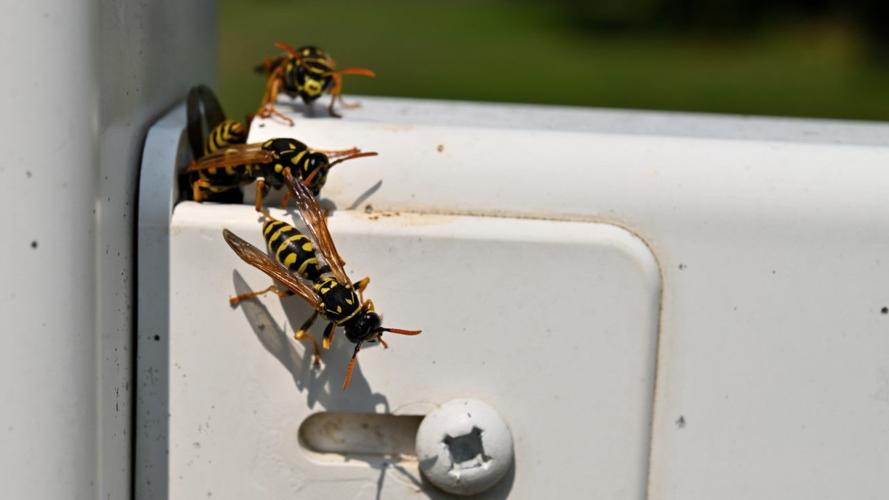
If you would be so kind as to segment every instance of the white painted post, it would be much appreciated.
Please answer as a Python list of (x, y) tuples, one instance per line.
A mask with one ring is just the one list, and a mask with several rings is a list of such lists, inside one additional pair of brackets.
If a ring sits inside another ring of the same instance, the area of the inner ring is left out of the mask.
[(105, 0), (39, 0), (5, 3), (0, 18), (0, 58), (5, 66), (0, 102), (4, 115), (0, 130), (4, 158), (0, 166), (0, 209), (3, 215), (0, 285), (0, 464), (3, 498), (55, 499), (128, 498), (131, 494), (133, 371), (134, 233), (138, 160), (147, 126), (161, 113), (183, 97), (189, 85), (212, 78), (215, 43), (214, 2), (203, 0), (198, 2)]

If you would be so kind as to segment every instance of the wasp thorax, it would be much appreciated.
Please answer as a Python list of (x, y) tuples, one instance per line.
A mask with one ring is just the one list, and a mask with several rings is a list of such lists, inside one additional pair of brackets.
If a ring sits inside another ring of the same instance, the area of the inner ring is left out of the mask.
[(277, 158), (281, 158), (298, 153), (307, 149), (307, 146), (303, 143), (297, 140), (289, 138), (275, 138), (269, 140), (262, 144), (262, 148), (275, 154)]
[(324, 307), (324, 314), (331, 320), (339, 324), (343, 324), (353, 318), (360, 312), (361, 304), (356, 292), (352, 286), (346, 285), (339, 282), (330, 274), (321, 278), (315, 283), (314, 287), (320, 296)]

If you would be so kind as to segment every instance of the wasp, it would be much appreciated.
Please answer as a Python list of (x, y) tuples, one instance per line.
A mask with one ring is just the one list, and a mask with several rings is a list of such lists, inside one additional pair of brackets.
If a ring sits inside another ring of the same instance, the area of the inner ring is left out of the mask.
[[(274, 259), (227, 229), (222, 230), (224, 239), (240, 258), (284, 285), (287, 290), (281, 290), (274, 284), (263, 290), (234, 296), (229, 299), (231, 305), (271, 292), (280, 296), (299, 295), (315, 310), (293, 335), (296, 340), (311, 342), (314, 350), (314, 364), (319, 365), (320, 353), (317, 340), (307, 332), (319, 315), (328, 321), (322, 337), (322, 348), (329, 349), (336, 327), (342, 327), (346, 337), (355, 347), (347, 369), (342, 389), (348, 389), (358, 353), (364, 343), (379, 343), (388, 348), (382, 337), (384, 332), (403, 335), (418, 335), (421, 331), (383, 327), (380, 315), (375, 311), (372, 300), (365, 300), (363, 293), (370, 280), (366, 277), (354, 285), (343, 268), (344, 262), (337, 251), (329, 232), (325, 216), (312, 193), (305, 184), (294, 179), (289, 170), (285, 168), (283, 177), (295, 201), (300, 217), (308, 228), (311, 238), (288, 223), (274, 219), (266, 211), (262, 231), (269, 253), (274, 255)], [(320, 251), (323, 262), (317, 257)]]
[(314, 150), (298, 140), (287, 138), (272, 139), (260, 144), (245, 144), (247, 137), (247, 125), (235, 120), (227, 119), (214, 93), (207, 86), (199, 85), (190, 90), (187, 103), (187, 132), (194, 160), (184, 171), (183, 185), (190, 185), (192, 198), (196, 201), (215, 201), (241, 203), (243, 197), (240, 186), (256, 181), (257, 190), (257, 211), (262, 206), (264, 198), (270, 188), (280, 189), (284, 184), (280, 174), (284, 167), (291, 167), (307, 183), (317, 197), (325, 183), (329, 170), (338, 163), (355, 158), (377, 155), (373, 152), (362, 152), (356, 148), (344, 150)]
[[(187, 102), (187, 131), (193, 159), (197, 161), (222, 149), (245, 143), (247, 138), (247, 125), (237, 120), (227, 119), (217, 98), (211, 89), (203, 85), (198, 85), (189, 90)], [(229, 181), (231, 176), (228, 172), (215, 169), (206, 169), (186, 173), (182, 185), (189, 185), (193, 188), (197, 185), (201, 188), (199, 193), (192, 193), (197, 201), (215, 201), (241, 203), (243, 196), (241, 190), (232, 188)]]
[(311, 104), (327, 91), (332, 96), (328, 109), (330, 116), (341, 117), (334, 110), (336, 100), (342, 101), (342, 76), (347, 75), (358, 75), (374, 77), (376, 73), (366, 68), (346, 68), (337, 70), (335, 61), (320, 48), (313, 46), (304, 46), (296, 49), (282, 42), (277, 42), (275, 46), (284, 51), (284, 55), (272, 59), (268, 59), (256, 69), (266, 75), (266, 86), (258, 116), (265, 118), (275, 115), (280, 117), (292, 125), (292, 120), (276, 111), (275, 106), (278, 93), (282, 91), (292, 97), (299, 97), (307, 104)]
[(316, 197), (326, 182), (328, 173), (335, 165), (348, 160), (377, 155), (377, 152), (362, 152), (356, 148), (344, 150), (316, 150), (293, 138), (274, 138), (261, 143), (239, 144), (224, 146), (192, 163), (186, 168), (185, 173), (191, 176), (192, 197), (196, 201), (203, 201), (213, 194), (236, 189), (245, 184), (256, 183), (256, 211), (262, 211), (265, 196), (270, 188), (281, 189), (284, 184), (283, 172), (286, 168), (296, 172)]
[[(211, 89), (203, 85), (199, 85), (190, 89), (187, 100), (187, 128), (190, 145), (192, 149), (193, 157), (197, 159), (231, 145), (245, 143), (247, 138), (247, 126), (240, 121), (227, 119), (218, 99)], [(210, 131), (205, 134), (206, 129)]]

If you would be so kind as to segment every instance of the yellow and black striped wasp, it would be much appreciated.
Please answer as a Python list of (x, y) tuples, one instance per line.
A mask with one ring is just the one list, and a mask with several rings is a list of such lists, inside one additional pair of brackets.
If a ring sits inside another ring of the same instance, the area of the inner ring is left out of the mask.
[(351, 159), (377, 155), (373, 152), (362, 152), (356, 148), (344, 150), (314, 150), (298, 140), (287, 138), (272, 139), (259, 144), (245, 144), (247, 136), (247, 127), (238, 121), (226, 119), (217, 98), (209, 88), (199, 85), (190, 90), (187, 103), (188, 135), (194, 161), (184, 171), (184, 181), (190, 188), (192, 198), (196, 201), (214, 201), (240, 203), (244, 197), (239, 187), (256, 181), (257, 188), (256, 207), (260, 211), (265, 195), (271, 187), (279, 189), (284, 185), (281, 175), (283, 168), (290, 168), (306, 181), (316, 197), (326, 182), (329, 170), (338, 163)]
[(266, 86), (258, 116), (265, 118), (275, 115), (280, 117), (292, 125), (292, 120), (276, 111), (275, 106), (278, 93), (282, 91), (292, 97), (300, 97), (307, 105), (312, 103), (327, 91), (332, 95), (328, 109), (330, 116), (340, 117), (333, 109), (337, 100), (342, 101), (342, 76), (347, 75), (358, 75), (374, 77), (376, 73), (366, 68), (347, 68), (336, 70), (336, 61), (319, 48), (314, 46), (304, 46), (296, 49), (282, 42), (276, 42), (276, 47), (284, 51), (283, 55), (273, 59), (268, 59), (256, 69), (266, 75)]
[[(199, 85), (190, 89), (187, 100), (187, 132), (193, 159), (197, 161), (222, 149), (247, 142), (247, 126), (236, 120), (227, 119), (217, 98), (211, 89), (203, 85)], [(208, 169), (185, 173), (183, 184), (192, 188), (192, 196), (198, 201), (210, 201), (240, 203), (243, 199), (243, 194), (240, 189), (231, 189), (228, 172)], [(193, 190), (196, 185), (201, 187), (198, 193)]]
[(239, 144), (227, 146), (192, 163), (186, 168), (185, 173), (191, 176), (192, 197), (196, 201), (204, 201), (209, 193), (215, 193), (236, 189), (243, 185), (256, 182), (256, 211), (262, 211), (265, 196), (270, 188), (280, 189), (284, 184), (283, 171), (290, 168), (307, 184), (309, 189), (317, 196), (326, 182), (328, 173), (335, 165), (348, 160), (377, 155), (377, 152), (362, 152), (356, 148), (344, 150), (318, 150), (309, 148), (306, 144), (291, 138), (274, 138), (261, 143)]
[(246, 142), (247, 134), (247, 127), (243, 123), (236, 120), (227, 119), (218, 99), (211, 89), (204, 85), (198, 85), (190, 89), (187, 100), (187, 132), (194, 159), (198, 159), (225, 147)]
[[(364, 278), (354, 285), (343, 268), (344, 263), (336, 249), (327, 227), (326, 218), (312, 193), (304, 183), (296, 180), (286, 168), (283, 177), (296, 202), (297, 209), (310, 234), (311, 239), (291, 225), (273, 218), (265, 211), (267, 221), (262, 225), (263, 233), (269, 252), (274, 254), (274, 259), (227, 229), (223, 230), (224, 239), (240, 258), (285, 286), (287, 290), (280, 290), (275, 283), (264, 290), (246, 293), (229, 298), (232, 305), (271, 292), (283, 297), (295, 294), (301, 296), (315, 311), (296, 332), (294, 339), (311, 342), (314, 349), (315, 365), (319, 364), (320, 353), (317, 341), (307, 332), (319, 315), (330, 321), (324, 331), (322, 342), (324, 349), (329, 349), (336, 327), (343, 327), (346, 338), (356, 345), (347, 369), (342, 389), (348, 389), (358, 352), (364, 343), (378, 342), (387, 347), (382, 338), (384, 332), (405, 335), (418, 335), (421, 330), (408, 330), (383, 327), (380, 315), (375, 312), (373, 302), (364, 299), (363, 292), (369, 282), (369, 278)], [(319, 261), (315, 245), (324, 261)]]

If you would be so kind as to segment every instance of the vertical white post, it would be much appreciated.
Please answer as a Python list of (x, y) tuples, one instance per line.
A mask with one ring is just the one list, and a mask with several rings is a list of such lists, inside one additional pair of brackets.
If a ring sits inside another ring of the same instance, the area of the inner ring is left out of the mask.
[(0, 207), (3, 235), (0, 250), (0, 432), (0, 464), (3, 498), (129, 498), (132, 490), (132, 424), (134, 339), (133, 334), (135, 190), (141, 149), (147, 127), (159, 115), (183, 97), (191, 84), (210, 83), (215, 57), (215, 6), (210, 0), (196, 2), (107, 0), (37, 0), (26, 2), (8, 2), (0, 19), (0, 56), (5, 68), (0, 103), (5, 117), (0, 124), (0, 143), (5, 154), (0, 166)]
[(0, 128), (6, 158), (0, 165), (0, 211), (3, 215), (3, 247), (0, 262), (0, 316), (3, 320), (0, 348), (3, 358), (0, 369), (0, 431), (4, 435), (0, 466), (4, 476), (3, 496), (10, 498), (95, 498), (100, 488), (97, 483), (98, 409), (96, 322), (96, 178), (98, 170), (98, 87), (95, 72), (95, 4), (92, 0), (44, 1), (8, 3), (0, 20), (0, 58), (6, 67), (0, 105), (4, 115)]

